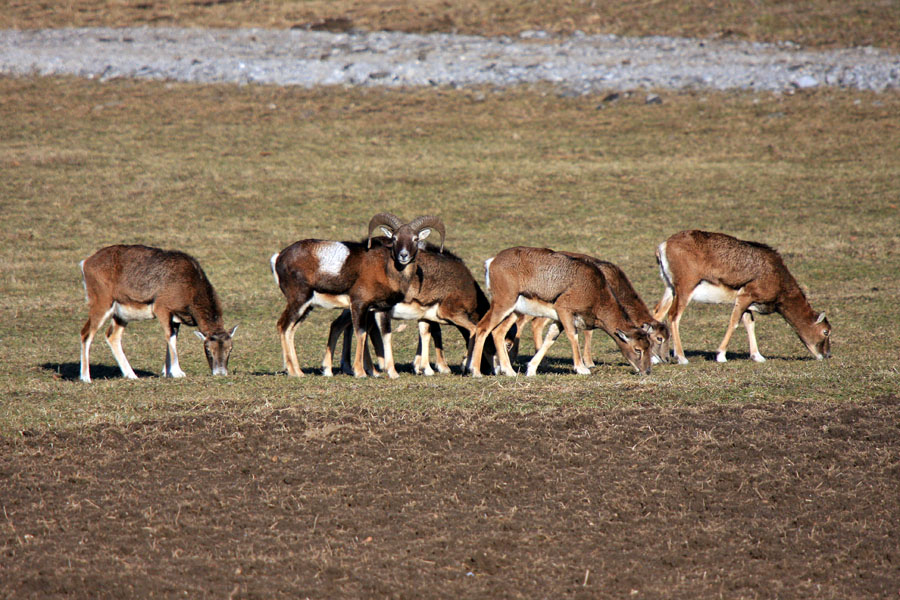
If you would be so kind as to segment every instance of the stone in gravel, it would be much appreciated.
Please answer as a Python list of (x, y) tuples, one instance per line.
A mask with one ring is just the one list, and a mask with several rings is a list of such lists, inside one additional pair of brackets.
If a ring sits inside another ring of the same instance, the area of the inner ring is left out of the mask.
[(662, 104), (663, 102), (662, 98), (656, 94), (650, 94), (646, 97), (645, 102), (647, 104)]
[(793, 45), (704, 40), (700, 49), (696, 40), (663, 37), (625, 38), (603, 35), (557, 36), (541, 30), (523, 31), (518, 38), (490, 38), (444, 34), (408, 34), (396, 32), (328, 31), (342, 28), (349, 23), (336, 19), (305, 28), (285, 30), (247, 29), (200, 29), (167, 27), (95, 28), (24, 31), (0, 29), (0, 75), (73, 75), (98, 79), (136, 77), (200, 83), (258, 83), (309, 87), (323, 85), (412, 86), (511, 86), (545, 81), (580, 94), (620, 91), (622, 100), (629, 97), (628, 90), (648, 94), (653, 89), (741, 89), (780, 92), (827, 85), (880, 91), (900, 88), (900, 53), (877, 49), (841, 49), (815, 52), (796, 49)]
[(805, 75), (791, 82), (793, 86), (799, 89), (804, 89), (816, 87), (820, 84), (817, 79), (809, 75)]

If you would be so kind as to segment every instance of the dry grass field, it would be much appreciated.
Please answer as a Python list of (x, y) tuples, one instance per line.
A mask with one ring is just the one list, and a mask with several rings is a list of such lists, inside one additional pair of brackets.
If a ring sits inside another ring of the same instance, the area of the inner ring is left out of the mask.
[[(506, 90), (314, 90), (69, 79), (0, 78), (0, 445), (0, 597), (326, 597), (895, 598), (900, 590), (900, 412), (897, 346), (892, 327), (900, 270), (900, 95), (829, 90), (780, 94), (660, 92), (663, 104), (646, 105), (640, 93), (607, 103), (597, 96), (569, 98), (543, 86)], [(685, 227), (715, 230), (772, 244), (834, 327), (833, 359), (814, 361), (781, 317), (762, 317), (756, 329), (766, 364), (749, 361), (745, 334), (736, 332), (726, 365), (713, 361), (730, 310), (692, 304), (681, 325), (690, 365), (659, 365), (648, 378), (634, 375), (606, 335), (595, 336), (598, 366), (590, 377), (574, 376), (566, 342), (557, 342), (537, 377), (466, 379), (457, 373), (464, 349), (456, 332), (444, 337), (457, 374), (428, 378), (413, 376), (414, 327), (395, 335), (399, 380), (317, 376), (330, 313), (315, 310), (297, 333), (303, 380), (285, 378), (274, 325), (284, 302), (269, 273), (268, 256), (300, 238), (359, 239), (371, 215), (384, 209), (401, 215), (440, 214), (447, 224), (447, 243), (483, 281), (481, 262), (503, 248), (522, 244), (588, 252), (619, 263), (651, 306), (663, 291), (652, 253), (656, 244)], [(223, 299), (227, 326), (239, 325), (228, 378), (212, 378), (194, 335), (181, 335), (182, 380), (160, 379), (165, 346), (158, 324), (130, 324), (124, 346), (140, 380), (123, 381), (106, 346), (98, 341), (92, 352), (93, 385), (78, 382), (79, 332), (87, 312), (77, 263), (98, 248), (119, 241), (186, 250), (198, 258)], [(348, 13), (359, 26), (406, 28), (400, 3), (109, 3), (73, 0), (54, 12), (37, 3), (12, 3), (0, 25), (23, 27), (96, 24), (285, 25)], [(529, 28), (588, 28), (589, 15), (558, 3), (509, 3), (503, 19), (442, 5), (432, 11), (459, 31), (507, 33)], [(640, 33), (634, 14), (682, 11), (656, 32), (705, 35), (725, 30), (722, 14), (739, 13), (738, 3), (725, 3), (704, 21), (706, 3), (627, 2), (595, 30)], [(763, 3), (739, 35), (760, 39), (789, 38), (790, 3)], [(855, 21), (830, 40), (810, 24), (808, 44), (879, 43), (883, 23), (869, 26), (861, 5)], [(896, 2), (865, 4), (883, 18), (897, 12)], [(854, 10), (853, 4), (816, 3), (824, 12)]]
[(0, 15), (0, 28), (26, 28), (144, 24), (153, 26), (242, 27), (284, 28), (299, 27), (339, 30), (350, 28), (424, 32), (453, 32), (492, 36), (515, 35), (529, 29), (565, 34), (575, 31), (624, 35), (664, 35), (745, 39), (757, 41), (790, 41), (812, 47), (874, 46), (900, 49), (896, 23), (900, 22), (900, 4), (894, 0), (755, 0), (751, 3), (734, 0), (623, 0), (613, 3), (591, 0), (563, 1), (511, 0), (279, 0), (68, 0), (61, 2), (42, 2), (31, 0), (10, 0)]

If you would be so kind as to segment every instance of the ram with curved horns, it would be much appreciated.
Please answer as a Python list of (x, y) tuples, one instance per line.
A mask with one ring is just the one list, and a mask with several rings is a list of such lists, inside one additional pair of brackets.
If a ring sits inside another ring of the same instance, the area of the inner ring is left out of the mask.
[[(440, 234), (442, 251), (445, 234), (444, 223), (437, 216), (421, 216), (407, 223), (391, 213), (378, 213), (369, 222), (367, 243), (310, 239), (298, 241), (271, 257), (270, 264), (277, 284), (287, 299), (287, 305), (277, 323), (287, 373), (292, 376), (302, 376), (294, 342), (296, 328), (314, 307), (350, 309), (352, 324), (358, 341), (353, 364), (353, 375), (363, 378), (366, 374), (363, 358), (367, 334), (366, 324), (371, 311), (385, 311), (403, 300), (418, 271), (415, 261), (418, 251), (433, 230)], [(372, 235), (377, 228), (388, 238), (384, 245), (371, 245)]]

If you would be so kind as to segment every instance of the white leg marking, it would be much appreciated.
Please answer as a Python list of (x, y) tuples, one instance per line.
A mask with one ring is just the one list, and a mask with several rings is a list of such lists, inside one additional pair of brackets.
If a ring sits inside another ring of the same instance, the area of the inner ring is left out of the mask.
[(186, 375), (180, 367), (179, 364), (176, 345), (177, 341), (177, 334), (173, 333), (167, 340), (167, 345), (166, 360), (163, 371), (164, 377), (182, 378)]
[(107, 342), (119, 366), (123, 376), (128, 379), (138, 379), (125, 355), (121, 345), (121, 332), (112, 340), (107, 337)]
[(82, 343), (81, 352), (81, 369), (80, 378), (82, 382), (90, 383), (91, 381), (89, 367), (89, 350), (92, 342), (93, 334)]
[(90, 374), (89, 355), (90, 347), (94, 336), (102, 327), (105, 322), (114, 313), (114, 307), (112, 307), (103, 315), (96, 328), (95, 333), (90, 335), (82, 345), (81, 362), (81, 380), (87, 383), (91, 382)]
[(541, 361), (548, 350), (558, 337), (561, 331), (558, 323), (554, 321), (549, 327), (542, 344), (530, 361), (527, 366), (526, 376), (534, 376)]
[(761, 363), (767, 361), (759, 351), (755, 331), (755, 319), (749, 312), (742, 314), (742, 319), (748, 334), (749, 347), (751, 359), (756, 362)]
[(414, 367), (415, 374), (423, 374), (427, 376), (433, 376), (435, 372), (431, 366), (430, 361), (430, 350), (431, 338), (430, 327), (428, 323), (424, 321), (419, 321), (418, 324), (420, 350), (421, 354), (417, 358)]

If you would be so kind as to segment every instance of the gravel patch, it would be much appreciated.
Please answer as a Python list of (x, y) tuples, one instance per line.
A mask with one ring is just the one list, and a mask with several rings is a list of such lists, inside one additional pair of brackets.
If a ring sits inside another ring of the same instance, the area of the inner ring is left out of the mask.
[(881, 91), (900, 88), (900, 54), (870, 47), (825, 51), (808, 51), (789, 43), (774, 44), (661, 37), (627, 38), (609, 35), (575, 35), (559, 39), (540, 31), (525, 32), (517, 38), (489, 38), (448, 34), (412, 34), (392, 32), (358, 32), (338, 33), (292, 30), (236, 29), (138, 28), (92, 28), (25, 31), (0, 29), (0, 73), (15, 75), (74, 75), (91, 78), (143, 78), (202, 83), (258, 83), (310, 87), (324, 85), (405, 86), (504, 86), (548, 82), (576, 95), (611, 90), (654, 89), (779, 90), (825, 86)]

